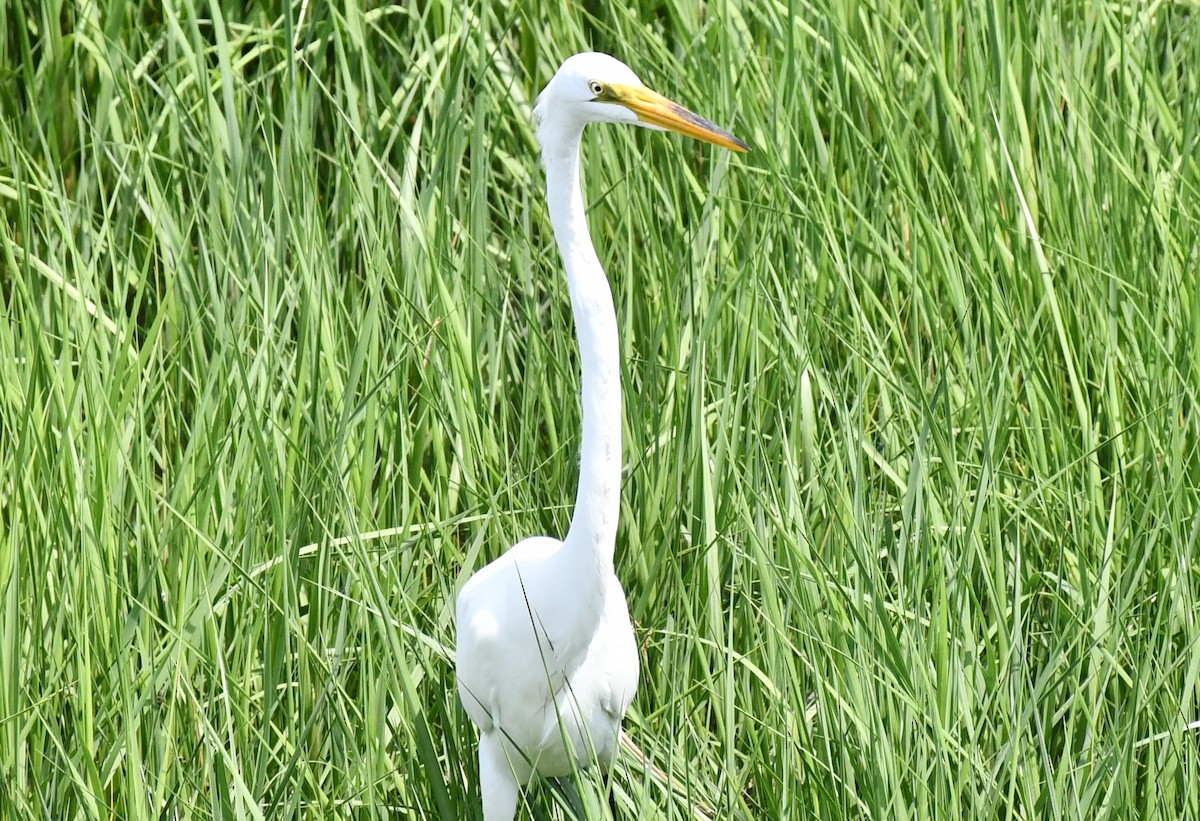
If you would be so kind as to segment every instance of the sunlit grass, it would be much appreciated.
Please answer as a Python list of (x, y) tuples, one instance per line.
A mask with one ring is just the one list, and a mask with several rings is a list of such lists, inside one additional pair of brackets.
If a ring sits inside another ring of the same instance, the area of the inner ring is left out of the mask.
[[(1200, 818), (1198, 336), (1200, 27), (1187, 4), (713, 3), (576, 4), (559, 11), (499, 0), (488, 4), (404, 3), (365, 11), (307, 3), (275, 10), (141, 4), (0, 3), (0, 818), (479, 818), (474, 732), (457, 702), (452, 665), (454, 591), (464, 577), (523, 536), (566, 531), (578, 448), (577, 357), (566, 293), (542, 198), (529, 103), (565, 55), (591, 47), (615, 53), (658, 89), (731, 129), (756, 149), (744, 158), (645, 130), (592, 129), (583, 158), (592, 229), (615, 291), (624, 354), (626, 473), (617, 561), (642, 649), (642, 684), (626, 726), (675, 791), (625, 757), (611, 787), (631, 817), (691, 818), (690, 803), (724, 818)], [(562, 817), (560, 793), (532, 788), (533, 815)], [(591, 815), (608, 812), (598, 776), (580, 789)]]

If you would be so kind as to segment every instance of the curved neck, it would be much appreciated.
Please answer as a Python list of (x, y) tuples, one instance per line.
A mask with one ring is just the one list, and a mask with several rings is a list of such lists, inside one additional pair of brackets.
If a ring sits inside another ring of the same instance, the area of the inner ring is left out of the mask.
[(621, 443), (621, 395), (617, 322), (610, 287), (591, 241), (580, 187), (579, 164), (581, 132), (567, 135), (545, 157), (549, 210), (554, 232), (564, 262), (580, 350), (582, 397), (582, 438), (579, 483), (570, 528), (564, 543), (575, 553), (594, 557), (599, 567), (611, 571), (619, 510), (622, 450)]

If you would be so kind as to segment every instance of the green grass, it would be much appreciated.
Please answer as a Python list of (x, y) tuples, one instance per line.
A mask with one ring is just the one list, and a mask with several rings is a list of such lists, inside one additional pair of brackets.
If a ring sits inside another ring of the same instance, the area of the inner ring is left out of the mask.
[[(682, 794), (728, 819), (1175, 819), (1200, 817), (1200, 349), (1200, 14), (1193, 3), (713, 2), (576, 3), (558, 12), (519, 2), (407, 2), (376, 8), (242, 4), (0, 1), (0, 819), (479, 818), (473, 730), (456, 699), (452, 664), (454, 592), (467, 575), (523, 536), (566, 531), (578, 446), (577, 359), (566, 291), (544, 206), (529, 104), (564, 56), (589, 47), (612, 51), (657, 89), (732, 129), (756, 148), (745, 158), (653, 132), (592, 128), (584, 151), (591, 225), (616, 293), (625, 363), (626, 475), (617, 562), (642, 650), (642, 684), (626, 727)], [(641, 817), (688, 819), (688, 806), (626, 757), (612, 780), (619, 805)], [(557, 791), (532, 789), (533, 815), (560, 817), (566, 804)], [(600, 818), (605, 785), (588, 775), (584, 803)]]

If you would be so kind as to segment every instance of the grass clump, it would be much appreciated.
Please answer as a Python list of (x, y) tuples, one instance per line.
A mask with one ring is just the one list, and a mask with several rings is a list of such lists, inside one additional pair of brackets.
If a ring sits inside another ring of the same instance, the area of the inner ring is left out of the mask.
[[(618, 806), (648, 817), (685, 818), (701, 803), (723, 818), (1180, 818), (1200, 816), (1197, 388), (1200, 29), (1186, 4), (714, 3), (544, 9), (500, 0), (484, 4), (405, 3), (375, 7), (0, 3), (0, 817), (478, 818), (473, 731), (457, 703), (450, 654), (454, 589), (469, 572), (527, 534), (564, 532), (572, 499), (578, 431), (576, 352), (565, 290), (543, 205), (529, 103), (565, 55), (591, 47), (615, 53), (653, 86), (731, 128), (756, 148), (746, 159), (645, 132), (595, 128), (584, 151), (591, 225), (616, 295), (625, 356), (626, 472), (618, 562), (643, 650), (643, 678), (627, 728), (683, 798), (626, 760), (613, 777)], [(559, 793), (534, 789), (534, 814), (563, 814)], [(584, 782), (584, 803), (601, 816), (603, 784)]]

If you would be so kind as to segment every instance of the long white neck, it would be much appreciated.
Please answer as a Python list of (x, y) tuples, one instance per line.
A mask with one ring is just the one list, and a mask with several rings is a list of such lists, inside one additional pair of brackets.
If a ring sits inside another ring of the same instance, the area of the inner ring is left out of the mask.
[(579, 482), (570, 528), (565, 541), (568, 551), (595, 560), (598, 568), (611, 572), (619, 511), (622, 451), (621, 442), (621, 395), (617, 323), (610, 286), (596, 254), (587, 225), (579, 174), (581, 132), (568, 134), (544, 155), (550, 217), (565, 266), (581, 358), (582, 410), (582, 440)]

